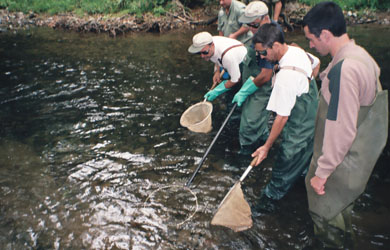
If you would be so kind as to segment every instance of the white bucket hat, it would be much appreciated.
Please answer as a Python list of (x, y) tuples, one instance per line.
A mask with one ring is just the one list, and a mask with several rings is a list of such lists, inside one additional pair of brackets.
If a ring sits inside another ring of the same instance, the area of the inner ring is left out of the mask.
[(200, 32), (193, 37), (193, 43), (188, 49), (189, 52), (192, 53), (197, 53), (201, 51), (204, 47), (205, 46), (213, 42), (211, 33), (206, 32)]
[(264, 2), (260, 1), (251, 1), (246, 7), (243, 15), (239, 18), (239, 22), (244, 23), (251, 23), (258, 18), (259, 18), (267, 14), (268, 14), (268, 8), (266, 4)]

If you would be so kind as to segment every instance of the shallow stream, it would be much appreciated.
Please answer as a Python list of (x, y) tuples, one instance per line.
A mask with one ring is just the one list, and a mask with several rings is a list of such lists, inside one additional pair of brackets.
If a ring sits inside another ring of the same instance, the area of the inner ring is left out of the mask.
[[(182, 187), (193, 172), (226, 116), (228, 110), (222, 98), (213, 102), (213, 131), (208, 134), (196, 134), (180, 126), (179, 121), (182, 112), (191, 105), (203, 100), (203, 96), (211, 84), (212, 64), (186, 52), (195, 31), (183, 33), (173, 32), (166, 34), (133, 34), (113, 39), (105, 35), (85, 34), (40, 28), (21, 31), (0, 33), (0, 249), (287, 249), (301, 249), (313, 239), (312, 222), (308, 214), (305, 187), (300, 181), (280, 203), (280, 211), (273, 214), (263, 214), (253, 219), (253, 228), (236, 234), (230, 229), (209, 225), (217, 207), (229, 189), (239, 178), (250, 162), (248, 157), (239, 156), (237, 136), (228, 132), (223, 133), (211, 151), (191, 186), (192, 193)], [(389, 170), (390, 150), (387, 146), (370, 180), (366, 191), (356, 203), (353, 218), (357, 249), (390, 249), (390, 177)], [(373, 55), (382, 68), (382, 83), (388, 90), (390, 82), (390, 26), (367, 25), (348, 28), (350, 34)], [(254, 203), (270, 176), (274, 152), (260, 167), (253, 169), (242, 185), (245, 197), (250, 204)], [(287, 34), (287, 39), (307, 48), (308, 44), (301, 32)], [(182, 225), (177, 226), (195, 212), (197, 203), (198, 208), (193, 216)], [(180, 186), (163, 189), (167, 184)], [(322, 69), (327, 63), (328, 58), (323, 60)], [(235, 130), (228, 126), (227, 131)]]

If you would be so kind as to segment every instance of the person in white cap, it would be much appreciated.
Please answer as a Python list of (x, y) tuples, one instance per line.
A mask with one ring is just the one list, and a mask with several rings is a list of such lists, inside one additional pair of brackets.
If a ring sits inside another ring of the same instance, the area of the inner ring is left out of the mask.
[(245, 5), (241, 2), (234, 0), (220, 0), (221, 9), (218, 13), (218, 28), (219, 35), (239, 40), (246, 45), (250, 45), (253, 34), (249, 30), (249, 28), (238, 21), (240, 16), (242, 16), (244, 11)]
[[(278, 22), (279, 17), (281, 13), (283, 5), (283, 2), (280, 0), (261, 0), (267, 4), (269, 11), (269, 15), (272, 16), (272, 20), (273, 20), (276, 22)], [(247, 4), (250, 2), (254, 2), (253, 1), (247, 0), (243, 2)]]
[[(243, 155), (249, 155), (257, 148), (265, 142), (269, 134), (268, 122), (270, 113), (266, 109), (267, 104), (272, 90), (271, 85), (271, 80), (274, 64), (262, 58), (256, 54), (253, 44), (247, 48), (248, 52), (243, 63), (242, 81), (244, 83), (239, 92), (233, 97), (233, 102), (242, 107), (239, 132), (240, 149), (239, 153)], [(268, 7), (263, 1), (251, 1), (246, 7), (243, 15), (239, 19), (239, 21), (248, 25), (255, 35), (260, 26), (271, 21), (268, 15)]]
[[(206, 93), (204, 97), (209, 101), (212, 101), (221, 94), (233, 88), (239, 88), (239, 83), (241, 79), (240, 65), (247, 54), (247, 49), (242, 43), (234, 39), (221, 36), (213, 36), (207, 32), (200, 32), (193, 37), (193, 44), (188, 49), (189, 52), (193, 54), (200, 54), (203, 59), (207, 61), (211, 61), (215, 64), (213, 80), (214, 83), (219, 83), (215, 88)], [(230, 79), (221, 82), (220, 77), (219, 67), (223, 67), (230, 75)]]

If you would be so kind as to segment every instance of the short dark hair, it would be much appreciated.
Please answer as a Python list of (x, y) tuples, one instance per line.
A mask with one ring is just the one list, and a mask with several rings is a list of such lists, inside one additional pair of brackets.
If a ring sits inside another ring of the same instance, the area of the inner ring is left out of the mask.
[(338, 37), (346, 33), (346, 22), (342, 10), (336, 3), (332, 2), (321, 2), (314, 6), (305, 16), (303, 20), (303, 27), (308, 26), (309, 31), (317, 37), (319, 37), (322, 31), (323, 30), (327, 30), (331, 32), (334, 36)]
[(253, 44), (260, 43), (265, 47), (267, 48), (271, 48), (274, 43), (274, 42), (278, 42), (282, 44), (284, 44), (285, 43), (284, 36), (283, 32), (278, 28), (276, 24), (272, 23), (268, 23), (270, 24), (265, 24), (260, 27), (253, 38)]

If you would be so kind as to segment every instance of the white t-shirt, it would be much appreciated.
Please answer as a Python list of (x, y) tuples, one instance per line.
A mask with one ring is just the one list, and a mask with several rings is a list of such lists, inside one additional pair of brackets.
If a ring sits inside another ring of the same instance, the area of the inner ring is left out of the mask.
[(266, 109), (275, 112), (281, 116), (289, 116), (296, 102), (296, 98), (308, 92), (309, 88), (309, 83), (308, 78), (311, 78), (312, 70), (311, 63), (305, 51), (300, 48), (292, 46), (288, 46), (288, 50), (279, 61), (279, 67), (290, 66), (294, 66), (303, 70), (307, 73), (306, 74), (292, 69), (282, 69), (276, 74), (273, 89)]
[(218, 59), (221, 59), (222, 53), (227, 49), (232, 46), (237, 45), (242, 43), (237, 40), (225, 37), (219, 36), (213, 36), (213, 41), (215, 46), (215, 50), (214, 55), (209, 59), (213, 62), (225, 68), (229, 74), (232, 82), (238, 82), (241, 76), (239, 65), (244, 59), (247, 53), (247, 49), (243, 46), (235, 47), (226, 52), (223, 58), (222, 65)]
[(305, 53), (308, 55), (311, 60), (311, 67), (313, 71), (316, 67), (317, 67), (320, 62), (319, 58), (315, 56), (308, 52)]

